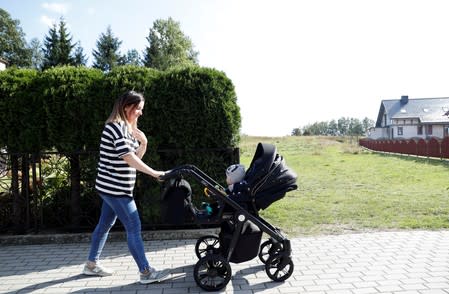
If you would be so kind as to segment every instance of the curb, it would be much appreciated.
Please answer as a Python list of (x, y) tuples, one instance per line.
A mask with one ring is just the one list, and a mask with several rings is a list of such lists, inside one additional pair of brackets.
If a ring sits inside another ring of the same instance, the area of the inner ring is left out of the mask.
[[(0, 246), (23, 245), (55, 244), (80, 243), (90, 243), (91, 233), (81, 233), (79, 234), (45, 234), (41, 235), (37, 234), (0, 236)], [(191, 239), (196, 239), (202, 236), (212, 234), (218, 234), (219, 230), (218, 228), (211, 228), (207, 229), (176, 230), (142, 231), (142, 237), (144, 241), (157, 240), (168, 240)], [(126, 232), (110, 232), (108, 239), (110, 241), (126, 241)]]

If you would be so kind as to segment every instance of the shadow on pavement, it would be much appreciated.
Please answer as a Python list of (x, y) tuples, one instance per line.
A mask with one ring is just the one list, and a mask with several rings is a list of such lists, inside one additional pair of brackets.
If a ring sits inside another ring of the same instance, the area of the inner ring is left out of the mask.
[(88, 278), (90, 277), (80, 274), (77, 275), (61, 279), (48, 281), (36, 284), (30, 285), (26, 287), (19, 289), (14, 290), (10, 292), (6, 292), (5, 294), (21, 293), (31, 293), (37, 290), (39, 290), (59, 284), (66, 283), (71, 281), (75, 281)]

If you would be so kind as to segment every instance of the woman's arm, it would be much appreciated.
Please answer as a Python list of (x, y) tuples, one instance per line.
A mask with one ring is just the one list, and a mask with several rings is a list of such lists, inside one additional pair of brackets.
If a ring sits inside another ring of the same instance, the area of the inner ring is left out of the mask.
[(144, 154), (145, 154), (147, 148), (147, 144), (140, 143), (140, 144), (136, 151), (136, 154), (139, 159), (142, 159)]
[(164, 171), (159, 171), (155, 170), (147, 165), (139, 158), (137, 154), (133, 153), (129, 153), (122, 157), (128, 164), (130, 166), (134, 168), (139, 171), (149, 175), (155, 178), (158, 178), (166, 173), (162, 172)]
[(144, 154), (145, 154), (147, 147), (147, 139), (144, 133), (136, 127), (134, 128), (133, 129), (133, 136), (138, 140), (140, 144), (136, 151), (136, 155), (141, 159), (142, 159)]

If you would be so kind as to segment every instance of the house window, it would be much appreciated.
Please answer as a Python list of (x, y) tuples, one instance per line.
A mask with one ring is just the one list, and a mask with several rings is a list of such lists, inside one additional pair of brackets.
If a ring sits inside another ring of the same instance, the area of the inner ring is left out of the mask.
[(426, 130), (426, 134), (428, 135), (432, 135), (432, 125), (427, 125)]
[(417, 128), (417, 133), (418, 135), (422, 135), (423, 133), (423, 129), (422, 125), (418, 125)]
[(398, 132), (398, 136), (402, 136), (403, 134), (403, 127), (398, 127), (397, 132)]

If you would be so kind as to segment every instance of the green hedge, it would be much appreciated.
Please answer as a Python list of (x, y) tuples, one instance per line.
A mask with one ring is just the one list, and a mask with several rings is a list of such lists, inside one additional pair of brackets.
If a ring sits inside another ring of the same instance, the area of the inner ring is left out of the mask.
[(103, 74), (100, 70), (81, 67), (57, 67), (44, 71), (40, 76), (41, 96), (42, 94), (47, 117), (47, 128), (50, 146), (54, 147), (60, 152), (76, 152), (98, 148), (98, 126), (93, 118), (97, 117), (95, 112), (99, 110), (92, 105), (97, 104), (97, 99), (101, 99), (100, 94), (102, 90), (100, 86), (103, 78)]
[(144, 114), (139, 121), (140, 128), (147, 133), (157, 149), (185, 149), (236, 147), (239, 143), (240, 115), (233, 84), (224, 73), (210, 68), (193, 67), (162, 72), (143, 67), (123, 66), (105, 74), (96, 69), (81, 67), (55, 67), (42, 72), (28, 69), (10, 69), (0, 72), (0, 146), (6, 146), (10, 150), (34, 153), (54, 148), (60, 151), (67, 152), (98, 149), (99, 135), (116, 99), (121, 93), (132, 89), (144, 93), (146, 100)]
[(180, 70), (171, 71), (159, 76), (151, 94), (153, 98), (151, 119), (154, 119), (154, 131), (157, 135), (160, 145), (166, 148), (178, 148), (187, 149), (198, 148), (198, 146), (210, 148), (234, 146), (238, 145), (240, 122), (239, 108), (236, 102), (236, 95), (231, 81), (221, 72), (206, 68), (193, 67)]
[(46, 116), (43, 107), (42, 95), (39, 91), (39, 77), (37, 71), (26, 69), (10, 69), (5, 71), (0, 72), (0, 147), (7, 147), (8, 152), (28, 152), (32, 153), (44, 149), (49, 146), (47, 140)]
[[(233, 84), (224, 73), (214, 69), (197, 67), (191, 67), (162, 72), (144, 67), (130, 66), (123, 66), (106, 73), (91, 68), (81, 67), (55, 67), (42, 72), (26, 69), (8, 69), (0, 73), (0, 148), (6, 147), (8, 152), (36, 154), (51, 150), (55, 150), (67, 155), (70, 163), (69, 171), (71, 189), (57, 192), (55, 198), (69, 193), (66, 211), (71, 210), (71, 225), (82, 225), (81, 214), (89, 209), (89, 201), (84, 201), (92, 196), (96, 160), (80, 158), (76, 154), (86, 152), (98, 152), (100, 136), (106, 120), (117, 97), (126, 91), (133, 90), (143, 93), (146, 100), (143, 115), (139, 120), (139, 127), (146, 133), (149, 143), (146, 155), (143, 160), (156, 169), (166, 170), (182, 164), (194, 164), (214, 178), (224, 180), (224, 170), (235, 158), (232, 148), (236, 148), (239, 142), (240, 112)], [(147, 176), (139, 175), (136, 185), (136, 198), (143, 211), (143, 223), (157, 223), (159, 216), (159, 184)], [(14, 195), (15, 199), (21, 199), (20, 195)]]

